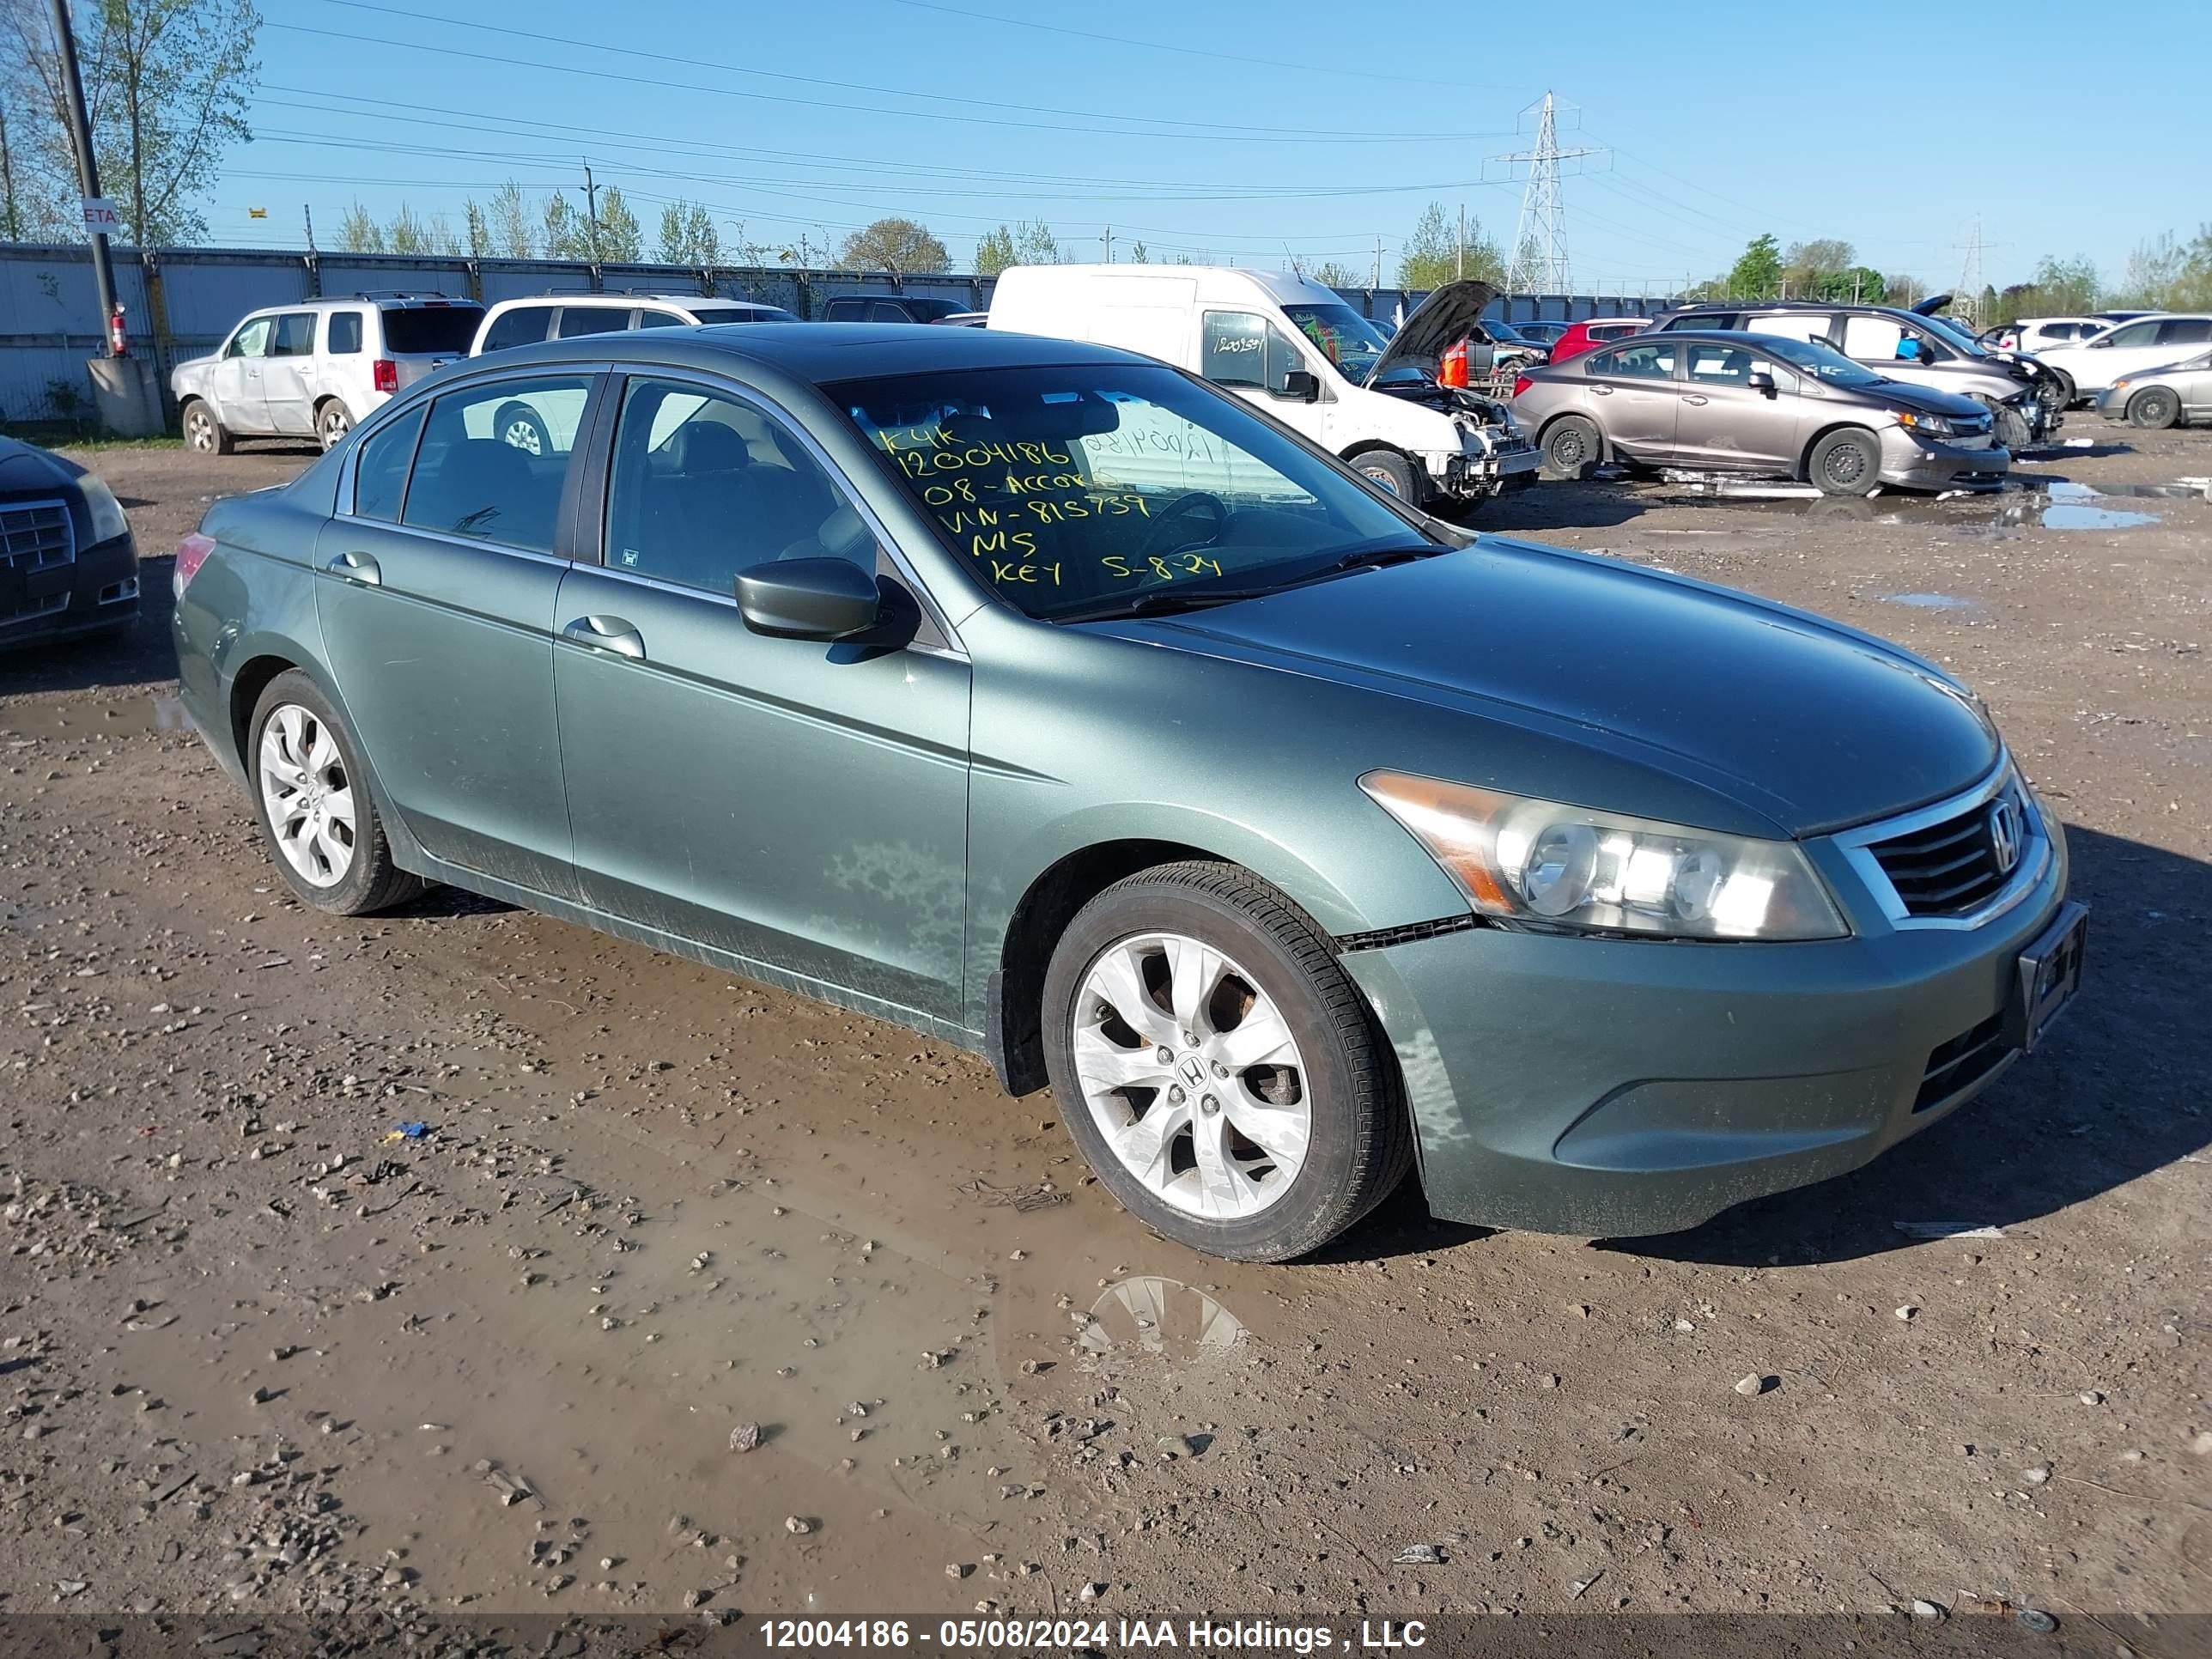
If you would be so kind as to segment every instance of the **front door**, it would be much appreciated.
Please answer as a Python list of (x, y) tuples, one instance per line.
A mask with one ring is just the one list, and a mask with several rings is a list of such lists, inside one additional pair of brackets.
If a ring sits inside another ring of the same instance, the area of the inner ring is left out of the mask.
[(1288, 394), (1287, 378), (1293, 371), (1313, 372), (1296, 343), (1280, 328), (1261, 314), (1237, 311), (1206, 311), (1201, 319), (1200, 372), (1206, 379), (1243, 397), (1316, 442), (1326, 443), (1324, 407), (1318, 402)]
[(609, 462), (601, 564), (578, 562), (562, 583), (554, 668), (568, 811), (583, 900), (635, 923), (930, 1016), (959, 1018), (965, 906), (969, 672), (966, 660), (927, 641), (825, 644), (754, 635), (738, 615), (732, 588), (738, 570), (778, 558), (843, 556), (878, 570), (894, 601), (914, 605), (840, 481), (785, 420), (715, 382), (637, 375), (623, 391)]
[(210, 386), (222, 424), (233, 434), (252, 434), (270, 431), (264, 387), (264, 366), (276, 319), (272, 314), (251, 318), (239, 327), (226, 345), (210, 377)]
[(313, 416), (316, 314), (311, 312), (294, 312), (277, 314), (263, 366), (262, 384), (268, 429), (281, 434), (308, 434), (314, 430)]
[[(1686, 363), (1673, 447), (1686, 465), (1754, 472), (1795, 471), (1802, 405), (1795, 373), (1741, 346), (1691, 340), (1686, 346)], [(1748, 381), (1754, 368), (1765, 369), (1774, 380), (1772, 391), (1753, 389)]]
[(557, 589), (566, 568), (568, 448), (532, 453), (493, 434), (512, 426), (514, 409), (538, 410), (540, 429), (575, 429), (597, 376), (543, 372), (464, 385), (368, 436), (359, 455), (351, 501), (324, 528), (317, 551), (319, 607), (329, 661), (361, 742), (398, 816), (431, 854), (462, 867), (561, 898), (575, 892), (555, 708), (552, 643)]
[(1674, 461), (1676, 429), (1683, 389), (1678, 383), (1679, 343), (1672, 336), (1662, 334), (1590, 353), (1585, 373), (1592, 380), (1590, 405), (1613, 449), (1632, 459), (1653, 462)]

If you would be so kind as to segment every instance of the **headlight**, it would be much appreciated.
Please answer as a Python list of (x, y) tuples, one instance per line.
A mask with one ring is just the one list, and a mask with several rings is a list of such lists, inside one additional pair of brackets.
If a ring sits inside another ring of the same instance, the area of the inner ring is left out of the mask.
[(1900, 425), (1929, 436), (1947, 438), (1956, 436), (1956, 428), (1948, 418), (1935, 415), (1901, 410), (1890, 411)]
[(101, 544), (125, 534), (129, 527), (124, 511), (110, 487), (96, 476), (88, 472), (80, 476), (77, 480), (89, 512), (92, 544)]
[(1482, 915), (1542, 927), (1712, 939), (1814, 939), (1845, 937), (1849, 931), (1800, 849), (1792, 842), (1732, 836), (1394, 772), (1378, 771), (1361, 778), (1361, 787), (1429, 851)]
[(2123, 377), (2115, 380), (2111, 384), (2112, 389), (2117, 390), (2124, 388), (2131, 383), (2130, 378)]

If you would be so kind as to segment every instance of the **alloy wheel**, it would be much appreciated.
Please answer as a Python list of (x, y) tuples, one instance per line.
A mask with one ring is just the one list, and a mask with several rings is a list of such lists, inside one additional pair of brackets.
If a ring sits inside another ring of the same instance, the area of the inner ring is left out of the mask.
[(503, 441), (508, 445), (533, 456), (540, 456), (544, 447), (540, 429), (535, 421), (526, 418), (518, 418), (509, 422), (502, 433)]
[(212, 416), (203, 407), (196, 407), (187, 416), (185, 424), (187, 441), (191, 448), (201, 451), (211, 451), (215, 446), (215, 424)]
[(1312, 1131), (1308, 1073), (1296, 1038), (1274, 1000), (1239, 963), (1216, 948), (1180, 933), (1146, 933), (1117, 941), (1098, 955), (1085, 970), (1075, 1006), (1071, 1054), (1086, 1109), (1109, 1150), (1124, 1169), (1164, 1203), (1218, 1221), (1242, 1219), (1266, 1211), (1288, 1190), (1305, 1160)]
[(264, 726), (257, 772), (266, 816), (281, 855), (302, 879), (317, 888), (334, 887), (343, 881), (353, 866), (357, 841), (357, 808), (343, 757), (331, 731), (313, 712), (298, 704), (286, 703), (273, 711)]
[(319, 428), (323, 447), (327, 450), (335, 447), (345, 435), (350, 428), (350, 416), (342, 404), (332, 404), (325, 411), (320, 420)]

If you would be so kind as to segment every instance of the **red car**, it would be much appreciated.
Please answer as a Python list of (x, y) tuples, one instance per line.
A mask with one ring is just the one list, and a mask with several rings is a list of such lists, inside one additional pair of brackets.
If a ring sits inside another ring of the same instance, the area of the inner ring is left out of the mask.
[(1593, 318), (1575, 323), (1552, 344), (1546, 362), (1555, 365), (1599, 346), (1644, 330), (1650, 319), (1636, 317)]

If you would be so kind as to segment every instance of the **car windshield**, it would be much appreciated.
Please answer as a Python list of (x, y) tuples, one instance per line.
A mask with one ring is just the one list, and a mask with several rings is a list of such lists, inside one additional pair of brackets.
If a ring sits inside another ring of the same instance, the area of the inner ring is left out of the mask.
[(1827, 382), (1847, 386), (1869, 386), (1882, 383), (1883, 377), (1824, 345), (1779, 337), (1760, 336), (1758, 342), (1759, 349)]
[(484, 316), (483, 307), (463, 303), (447, 306), (386, 309), (381, 313), (386, 347), (392, 355), (466, 353)]
[(995, 593), (1033, 617), (1060, 620), (1218, 602), (1394, 556), (1442, 551), (1451, 544), (1426, 535), (1364, 487), (1233, 399), (1160, 366), (1083, 365), (946, 372), (848, 382), (824, 387), (878, 451), (885, 467), (933, 520), (947, 545)]
[(1359, 315), (1347, 305), (1340, 304), (1291, 304), (1282, 307), (1285, 315), (1312, 340), (1347, 379), (1363, 384), (1371, 374), (1387, 346), (1390, 331)]
[(1979, 357), (1990, 355), (1987, 349), (1954, 319), (1939, 316), (1923, 315), (1920, 320), (1957, 346), (1965, 355)]
[(1496, 344), (1532, 345), (1536, 343), (1509, 322), (1498, 319), (1484, 319), (1480, 325)]

